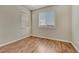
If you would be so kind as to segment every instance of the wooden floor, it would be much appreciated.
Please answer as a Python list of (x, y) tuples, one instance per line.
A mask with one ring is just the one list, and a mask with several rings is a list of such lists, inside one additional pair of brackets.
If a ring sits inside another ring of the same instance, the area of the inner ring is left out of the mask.
[(6, 46), (0, 48), (0, 52), (3, 53), (75, 53), (76, 51), (72, 45), (71, 44), (71, 43), (64, 42), (53, 40), (43, 38), (33, 37), (29, 37), (27, 38), (26, 38), (17, 42), (10, 44)]

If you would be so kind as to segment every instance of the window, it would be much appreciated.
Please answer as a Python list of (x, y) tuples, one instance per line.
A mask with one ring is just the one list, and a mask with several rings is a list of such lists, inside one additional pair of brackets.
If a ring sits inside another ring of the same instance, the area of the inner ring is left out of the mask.
[(55, 26), (55, 13), (52, 11), (47, 11), (43, 12), (40, 12), (39, 15), (39, 26), (41, 26), (45, 27), (46, 25), (46, 27), (51, 26)]

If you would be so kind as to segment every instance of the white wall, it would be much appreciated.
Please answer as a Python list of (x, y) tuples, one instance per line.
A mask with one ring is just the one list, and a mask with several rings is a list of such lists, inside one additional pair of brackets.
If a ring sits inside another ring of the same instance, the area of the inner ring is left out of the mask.
[[(21, 23), (22, 23), (21, 16), (22, 15), (21, 9), (23, 10), (22, 8), (19, 7), (19, 6), (0, 6), (0, 44), (6, 43), (12, 41), (22, 38), (22, 37), (25, 37), (30, 35), (30, 28), (31, 28), (31, 25), (30, 25), (31, 23), (29, 23), (29, 29), (27, 28), (28, 30), (25, 31), (29, 32), (28, 34), (27, 33), (26, 34), (23, 34), (24, 32), (23, 31), (24, 29), (22, 28), (22, 26), (21, 26), (22, 24)], [(28, 18), (29, 20), (32, 20), (30, 19), (30, 11), (28, 9), (25, 9), (26, 12), (26, 15), (28, 15)], [(27, 27), (27, 25), (25, 25)], [(29, 21), (30, 22), (30, 21)], [(28, 31), (29, 30), (29, 31)]]
[[(72, 19), (71, 15), (72, 17), (71, 12), (72, 14), (71, 6), (67, 6), (61, 5), (63, 6), (59, 5), (61, 6), (53, 6), (46, 8), (40, 9), (33, 11), (32, 12), (32, 34), (33, 36), (44, 37), (53, 39), (54, 38), (59, 39), (65, 41), (71, 41), (72, 37), (72, 26), (71, 22), (72, 24), (71, 20), (72, 21), (71, 17)], [(45, 10), (50, 10), (55, 11), (56, 15), (56, 29), (51, 28), (53, 29), (43, 29), (39, 28), (38, 21), (38, 13), (41, 11), (47, 11)]]
[(79, 53), (79, 6), (72, 6), (72, 39), (73, 43), (77, 49)]

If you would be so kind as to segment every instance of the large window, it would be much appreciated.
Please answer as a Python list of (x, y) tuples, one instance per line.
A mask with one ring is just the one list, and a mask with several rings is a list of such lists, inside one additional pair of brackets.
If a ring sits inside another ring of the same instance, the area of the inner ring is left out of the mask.
[(40, 28), (42, 25), (43, 27), (46, 26), (55, 26), (55, 12), (51, 11), (46, 11), (44, 12), (40, 12), (39, 15), (39, 24)]

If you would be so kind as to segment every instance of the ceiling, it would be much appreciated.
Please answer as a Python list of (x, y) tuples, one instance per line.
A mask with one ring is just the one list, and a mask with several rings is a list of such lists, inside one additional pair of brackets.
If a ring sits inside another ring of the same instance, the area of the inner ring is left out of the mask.
[(25, 5), (23, 6), (29, 9), (29, 10), (33, 10), (41, 8), (48, 6), (49, 5)]

